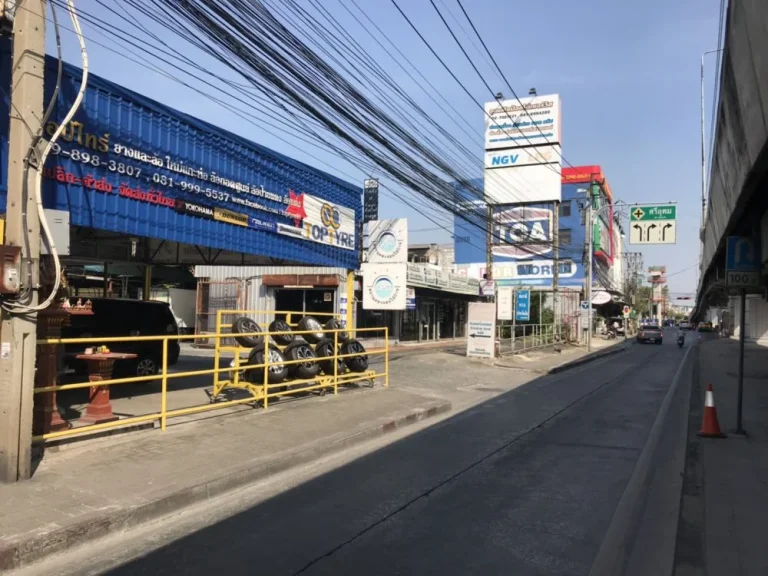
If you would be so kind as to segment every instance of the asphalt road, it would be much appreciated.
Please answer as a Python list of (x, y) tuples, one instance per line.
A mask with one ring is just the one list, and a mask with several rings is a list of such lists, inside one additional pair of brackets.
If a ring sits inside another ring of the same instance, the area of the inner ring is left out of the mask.
[(157, 548), (158, 535), (147, 534), (145, 541), (129, 544), (148, 552), (108, 572), (117, 575), (158, 574), (368, 574), (449, 574), (580, 575), (589, 571), (665, 395), (683, 355), (674, 342), (674, 331), (668, 331), (664, 346), (634, 345), (629, 351), (560, 375), (543, 377), (335, 469)]

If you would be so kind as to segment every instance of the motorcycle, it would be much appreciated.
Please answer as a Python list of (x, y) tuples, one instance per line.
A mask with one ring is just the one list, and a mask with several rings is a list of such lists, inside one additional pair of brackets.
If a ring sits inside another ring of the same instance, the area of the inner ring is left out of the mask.
[(682, 348), (684, 344), (685, 338), (684, 334), (680, 334), (677, 338), (677, 345), (681, 348)]

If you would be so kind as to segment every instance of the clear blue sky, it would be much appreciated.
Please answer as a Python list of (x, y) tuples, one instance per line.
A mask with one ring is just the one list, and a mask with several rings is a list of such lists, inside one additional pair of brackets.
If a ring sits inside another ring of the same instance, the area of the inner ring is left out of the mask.
[[(465, 0), (464, 4), (516, 92), (521, 95), (536, 86), (539, 94), (560, 93), (563, 103), (563, 155), (572, 165), (601, 164), (616, 197), (627, 202), (678, 201), (678, 245), (672, 246), (643, 249), (646, 265), (667, 264), (671, 292), (695, 291), (700, 205), (699, 64), (701, 53), (717, 46), (719, 0), (652, 0), (641, 3), (600, 0), (529, 2)], [(84, 21), (92, 72), (346, 179), (359, 182), (367, 175), (334, 155), (287, 137), (287, 144), (190, 89), (96, 45), (95, 40), (128, 55), (126, 46), (112, 34)], [(483, 113), (442, 68), (388, 0), (357, 0), (369, 15), (476, 130), (476, 138), (467, 138), (451, 119), (420, 91), (344, 10), (342, 3), (353, 9), (349, 0), (321, 0), (324, 7), (333, 14), (422, 107), (482, 158)], [(448, 34), (428, 0), (401, 0), (397, 1), (472, 93), (476, 102), (488, 101), (490, 96)], [(385, 194), (381, 202), (381, 217), (409, 217), (412, 242), (451, 242), (452, 218), (436, 209), (430, 214), (445, 230), (425, 217), (425, 208), (416, 210)], [(158, 26), (140, 17), (139, 23), (208, 68), (235, 80), (236, 76)], [(132, 28), (96, 0), (77, 0), (79, 9), (131, 33), (139, 44), (157, 44), (145, 34)], [(461, 31), (458, 35), (494, 90), (508, 91)], [(63, 30), (65, 60), (79, 65), (79, 54), (73, 33)], [(713, 90), (716, 58), (707, 57), (707, 131)], [(452, 25), (451, 13), (465, 25), (455, 0), (437, 0)], [(223, 97), (214, 90), (163, 64), (158, 64), (208, 93)], [(49, 26), (48, 52), (54, 53), (53, 33)], [(107, 6), (117, 6), (117, 0), (102, 0)], [(326, 163), (308, 157), (308, 152)], [(59, 10), (63, 24), (67, 16)]]

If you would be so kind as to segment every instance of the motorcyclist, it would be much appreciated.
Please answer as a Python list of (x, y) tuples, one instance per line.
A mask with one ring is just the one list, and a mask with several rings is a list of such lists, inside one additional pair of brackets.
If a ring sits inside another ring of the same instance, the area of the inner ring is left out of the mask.
[(678, 328), (677, 337), (677, 343), (680, 344), (684, 344), (685, 338), (685, 333), (682, 329)]

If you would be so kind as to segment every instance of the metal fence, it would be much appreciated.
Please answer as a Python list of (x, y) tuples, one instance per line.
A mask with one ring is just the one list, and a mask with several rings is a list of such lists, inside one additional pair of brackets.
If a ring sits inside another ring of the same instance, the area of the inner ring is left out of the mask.
[[(244, 306), (241, 282), (237, 280), (228, 281), (198, 281), (195, 323), (195, 335), (217, 334), (217, 315), (219, 310), (242, 310)], [(196, 346), (205, 347), (214, 347), (216, 339), (198, 338), (194, 340)], [(232, 346), (234, 342), (231, 338), (224, 338), (220, 345)], [(226, 319), (231, 321), (235, 316)]]
[[(124, 426), (157, 421), (163, 431), (169, 418), (195, 414), (245, 404), (267, 408), (271, 400), (287, 396), (302, 396), (310, 392), (339, 394), (339, 388), (361, 382), (383, 381), (384, 386), (389, 386), (389, 349), (387, 328), (367, 328), (349, 332), (345, 329), (321, 328), (325, 338), (314, 347), (314, 352), (292, 359), (276, 341), (280, 335), (306, 336), (314, 331), (265, 331), (236, 335), (241, 339), (245, 337), (259, 338), (263, 344), (254, 349), (237, 344), (223, 345), (223, 341), (231, 339), (231, 324), (225, 319), (241, 311), (220, 309), (214, 316), (214, 333), (209, 335), (181, 336), (177, 335), (73, 338), (50, 338), (38, 340), (39, 358), (56, 358), (57, 347), (65, 345), (83, 345), (84, 351), (76, 356), (87, 364), (89, 381), (56, 385), (55, 366), (36, 382), (34, 393), (48, 409), (47, 422), (42, 422), (32, 439), (37, 443)], [(154, 382), (159, 380), (161, 385), (159, 409), (150, 413), (124, 418), (113, 415), (109, 402), (109, 389), (116, 385)], [(135, 358), (135, 354), (110, 352), (107, 345), (126, 342), (157, 342), (162, 351), (160, 373), (151, 375), (125, 378), (113, 378), (114, 363)], [(179, 372), (169, 372), (170, 359), (169, 344), (184, 338), (201, 339), (208, 338), (216, 342), (212, 368)], [(96, 423), (64, 422), (61, 430), (52, 428), (51, 420), (56, 410), (56, 394), (64, 391), (89, 388), (90, 401), (84, 415), (94, 414)], [(169, 387), (185, 386), (177, 383), (181, 379), (211, 375), (212, 381), (208, 403), (179, 409), (168, 409)], [(361, 335), (373, 335), (377, 332), (383, 333), (384, 348), (365, 350), (351, 338)], [(383, 372), (368, 367), (368, 357), (383, 356)], [(311, 377), (303, 378), (291, 367), (314, 365)], [(223, 392), (236, 389), (245, 392), (245, 396), (231, 401)], [(231, 365), (221, 353), (227, 352), (235, 356)], [(352, 366), (351, 361), (364, 358), (363, 365)], [(241, 313), (251, 316), (259, 311), (246, 311)], [(85, 345), (94, 346), (95, 350), (85, 351)], [(288, 325), (294, 324), (288, 314)]]
[[(513, 320), (501, 320), (497, 322), (496, 336), (499, 343), (499, 354), (519, 353), (525, 351), (579, 340), (581, 323), (580, 303), (581, 293), (573, 290), (560, 290), (557, 299), (558, 308), (557, 325), (555, 321), (555, 296), (552, 289), (536, 290), (520, 287), (513, 291)], [(529, 311), (527, 319), (522, 321), (517, 318), (517, 299), (519, 290), (529, 290)]]

